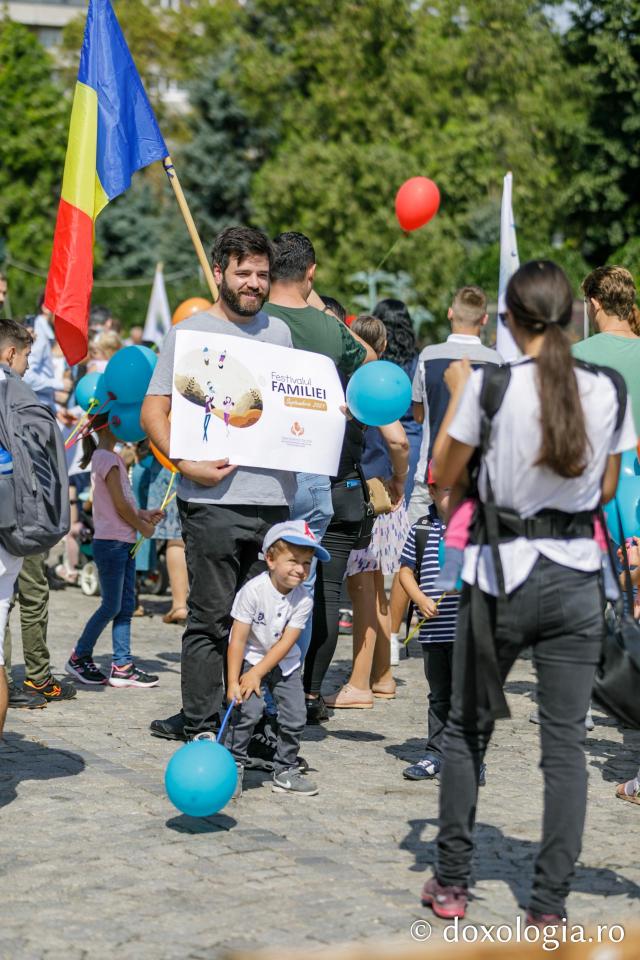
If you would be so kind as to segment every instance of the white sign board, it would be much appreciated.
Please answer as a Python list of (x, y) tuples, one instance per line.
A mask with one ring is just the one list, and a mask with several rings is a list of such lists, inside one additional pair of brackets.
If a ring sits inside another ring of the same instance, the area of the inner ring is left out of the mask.
[(170, 457), (197, 461), (229, 458), (230, 464), (330, 475), (337, 473), (346, 420), (339, 407), (345, 403), (342, 386), (334, 364), (329, 358), (314, 353), (286, 348), (248, 338), (223, 334), (176, 330), (172, 400)]

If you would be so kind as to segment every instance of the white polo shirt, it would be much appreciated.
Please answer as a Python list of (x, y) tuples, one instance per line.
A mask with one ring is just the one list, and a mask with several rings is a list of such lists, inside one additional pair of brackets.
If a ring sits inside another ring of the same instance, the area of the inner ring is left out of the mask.
[[(253, 665), (259, 664), (267, 653), (281, 637), (286, 627), (292, 627), (302, 630), (313, 608), (313, 601), (304, 586), (300, 585), (287, 594), (280, 593), (273, 585), (267, 571), (246, 583), (237, 594), (231, 612), (232, 618), (251, 627), (244, 654), (245, 659)], [(288, 676), (300, 666), (301, 658), (299, 647), (295, 643), (290, 651), (279, 663), (283, 676)]]
[[(615, 388), (608, 375), (575, 368), (589, 445), (587, 465), (583, 474), (575, 479), (563, 478), (548, 468), (535, 465), (541, 446), (540, 408), (535, 363), (525, 357), (511, 364), (511, 378), (501, 406), (492, 423), (490, 446), (479, 474), (479, 493), (482, 500), (486, 500), (486, 479), (488, 470), (496, 504), (514, 510), (525, 518), (547, 508), (573, 513), (594, 510), (600, 502), (602, 479), (609, 455), (636, 448), (637, 439), (629, 403), (620, 430), (615, 429), (618, 406)], [(601, 569), (601, 551), (593, 539), (574, 539), (570, 540), (518, 538), (499, 546), (506, 592), (511, 593), (526, 580), (540, 554), (561, 565), (588, 572)], [(448, 434), (460, 442), (476, 447), (480, 444), (480, 395), (483, 371), (474, 371), (466, 387)], [(483, 547), (478, 561), (479, 546), (468, 546), (465, 552), (463, 580), (471, 584), (477, 582), (483, 592), (498, 595), (497, 581), (489, 547)]]

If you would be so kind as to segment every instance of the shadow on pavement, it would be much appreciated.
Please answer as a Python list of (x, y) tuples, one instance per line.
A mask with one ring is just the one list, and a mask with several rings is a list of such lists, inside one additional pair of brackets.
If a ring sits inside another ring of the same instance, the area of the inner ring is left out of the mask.
[(27, 739), (21, 734), (5, 731), (5, 740), (0, 742), (0, 808), (16, 800), (18, 783), (28, 780), (50, 780), (63, 777), (74, 776), (82, 772), (86, 766), (82, 757), (70, 751), (48, 747), (44, 744)]
[[(487, 880), (500, 880), (508, 884), (514, 897), (521, 906), (527, 906), (530, 890), (530, 880), (533, 875), (533, 862), (539, 848), (539, 843), (509, 836), (494, 826), (486, 823), (477, 823), (474, 835), (475, 845), (472, 868), (472, 883)], [(604, 897), (625, 895), (630, 899), (640, 899), (640, 886), (616, 873), (614, 869), (589, 867), (579, 863), (570, 887), (573, 892), (596, 894)], [(416, 861), (410, 869), (417, 873), (422, 873), (435, 864), (436, 856), (435, 840), (438, 823), (437, 819), (408, 820), (409, 832), (399, 845), (401, 849), (413, 852)], [(427, 826), (433, 829), (433, 840), (422, 840), (422, 834)]]
[(208, 834), (213, 833), (226, 832), (238, 825), (235, 819), (224, 814), (217, 814), (213, 816), (205, 818), (197, 818), (183, 814), (171, 818), (165, 822), (166, 827), (179, 833), (188, 834)]

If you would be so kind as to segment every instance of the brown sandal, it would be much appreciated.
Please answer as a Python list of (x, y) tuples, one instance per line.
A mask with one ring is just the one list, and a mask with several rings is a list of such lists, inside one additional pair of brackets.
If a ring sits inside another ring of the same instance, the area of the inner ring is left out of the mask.
[(163, 616), (163, 622), (167, 624), (174, 624), (183, 626), (186, 624), (187, 616), (187, 609), (183, 607), (179, 608), (171, 609), (168, 613)]

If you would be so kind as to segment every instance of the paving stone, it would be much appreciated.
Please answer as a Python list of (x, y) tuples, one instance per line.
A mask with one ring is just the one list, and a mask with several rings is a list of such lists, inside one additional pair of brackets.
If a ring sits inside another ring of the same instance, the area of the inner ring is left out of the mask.
[[(261, 947), (305, 947), (356, 940), (390, 940), (409, 945), (411, 922), (426, 915), (439, 937), (445, 925), (420, 908), (419, 891), (435, 860), (439, 784), (409, 782), (401, 778), (405, 761), (422, 756), (427, 693), (419, 650), (394, 670), (399, 683), (397, 700), (377, 703), (372, 711), (339, 711), (327, 725), (307, 729), (303, 750), (321, 790), (317, 797), (301, 799), (273, 794), (267, 777), (250, 776), (251, 789), (217, 816), (199, 820), (179, 814), (164, 795), (163, 776), (167, 761), (181, 745), (149, 737), (148, 723), (179, 708), (179, 630), (161, 623), (162, 602), (154, 598), (155, 617), (134, 621), (134, 651), (142, 665), (161, 675), (160, 685), (152, 690), (81, 689), (75, 700), (39, 711), (9, 711), (6, 745), (0, 748), (0, 802), (3, 831), (3, 861), (0, 865), (0, 959), (45, 960), (207, 960)], [(530, 659), (518, 660), (508, 683), (512, 720), (498, 724), (488, 757), (488, 784), (480, 791), (474, 872), (476, 885), (468, 916), (470, 923), (514, 923), (529, 889), (542, 816), (542, 779), (539, 767), (539, 728), (529, 723), (533, 677)], [(588, 737), (589, 807), (583, 849), (568, 907), (572, 923), (627, 923), (636, 917), (640, 886), (640, 808), (614, 800), (615, 783), (635, 773), (640, 761), (640, 733), (617, 728), (596, 711), (596, 730)], [(70, 589), (51, 594), (50, 642), (55, 670), (61, 673), (74, 637), (97, 603)], [(330, 677), (336, 688), (349, 671), (350, 640), (342, 638)], [(100, 640), (97, 662), (107, 666), (109, 637)], [(19, 630), (14, 612), (15, 662), (20, 671)], [(55, 942), (41, 943), (41, 930), (55, 931)], [(92, 934), (88, 937), (83, 911), (90, 914)], [(133, 916), (133, 929), (122, 923), (122, 916)]]

